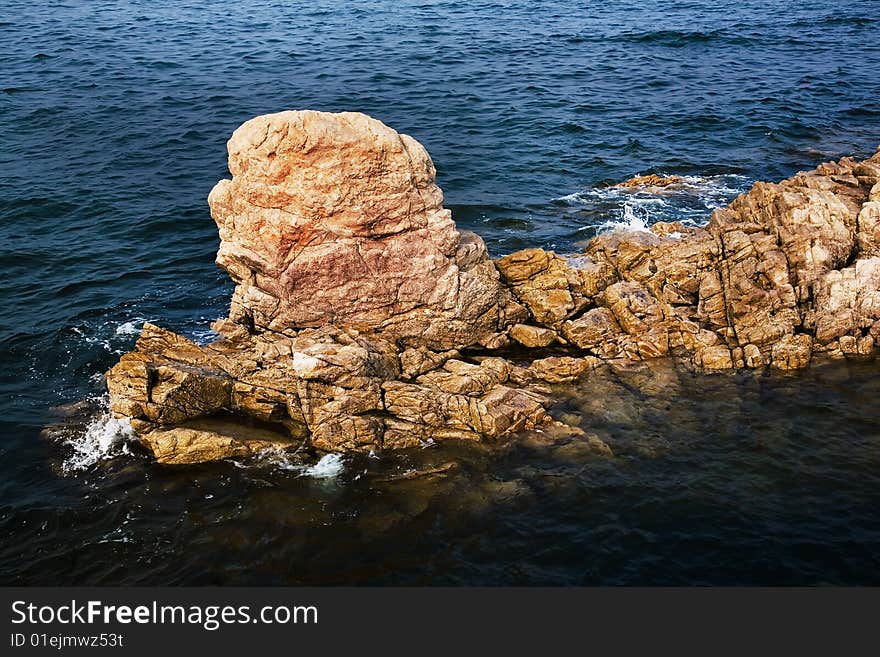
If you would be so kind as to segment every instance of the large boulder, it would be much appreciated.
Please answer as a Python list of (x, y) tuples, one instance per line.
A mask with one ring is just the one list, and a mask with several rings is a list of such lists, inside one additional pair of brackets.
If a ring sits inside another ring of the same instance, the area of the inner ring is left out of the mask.
[(443, 194), (435, 182), (435, 168), (427, 152), (417, 141), (364, 114), (290, 111), (256, 117), (237, 129), (228, 143), (230, 179), (218, 182), (208, 199), (222, 239), (216, 261), (236, 282), (229, 318), (256, 331), (280, 331), (333, 324), (381, 334), (404, 345), (446, 349), (491, 342), (494, 335), (526, 314), (503, 285), (480, 237), (457, 230), (449, 210), (442, 208)]

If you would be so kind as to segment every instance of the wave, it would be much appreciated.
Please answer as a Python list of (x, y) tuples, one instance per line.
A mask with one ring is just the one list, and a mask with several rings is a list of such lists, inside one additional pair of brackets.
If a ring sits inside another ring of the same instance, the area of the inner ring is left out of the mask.
[(726, 206), (737, 196), (747, 190), (751, 183), (749, 178), (738, 173), (701, 176), (679, 176), (680, 182), (663, 188), (639, 187), (600, 186), (554, 199), (554, 204), (568, 206), (575, 215), (581, 214), (590, 221), (580, 225), (579, 232), (588, 231), (595, 233), (616, 229), (645, 230), (658, 221), (679, 222), (688, 226), (704, 226), (714, 210)]
[(136, 436), (127, 418), (114, 418), (107, 409), (91, 421), (82, 432), (72, 432), (64, 438), (65, 444), (72, 449), (72, 453), (62, 462), (62, 469), (64, 473), (73, 473), (87, 470), (102, 460), (108, 460), (118, 456), (130, 454), (129, 443), (136, 440)]
[(867, 16), (839, 15), (837, 12), (820, 18), (800, 19), (787, 23), (785, 26), (799, 28), (821, 26), (855, 26), (860, 27), (872, 25), (880, 20), (875, 17)]
[(616, 220), (612, 219), (602, 223), (598, 227), (600, 232), (611, 230), (624, 230), (636, 232), (648, 232), (650, 223), (650, 214), (644, 206), (638, 206), (625, 202), (620, 212), (620, 218)]
[(674, 48), (681, 48), (686, 46), (713, 43), (722, 43), (732, 45), (754, 45), (757, 39), (739, 32), (732, 32), (725, 28), (719, 28), (711, 30), (679, 30), (675, 29), (655, 30), (640, 32), (625, 32), (620, 34), (608, 36), (605, 41), (640, 44), (657, 45)]
[[(315, 464), (308, 464), (296, 459), (297, 452), (292, 453), (275, 447), (271, 447), (261, 451), (257, 456), (255, 464), (269, 465), (278, 469), (293, 472), (301, 476), (319, 479), (334, 479), (345, 470), (345, 463), (342, 455), (335, 453), (324, 454)], [(249, 463), (235, 461), (239, 467), (248, 467)]]

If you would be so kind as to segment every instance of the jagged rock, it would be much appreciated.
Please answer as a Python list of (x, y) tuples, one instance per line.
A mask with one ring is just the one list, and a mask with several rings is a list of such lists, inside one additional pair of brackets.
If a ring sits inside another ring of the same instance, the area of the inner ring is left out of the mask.
[(871, 334), (859, 338), (849, 335), (842, 336), (839, 341), (839, 349), (844, 356), (850, 358), (864, 358), (872, 354), (875, 346), (875, 339)]
[(748, 344), (743, 347), (743, 357), (745, 366), (751, 369), (757, 369), (767, 365), (763, 355), (758, 347), (752, 344)]
[(601, 356), (612, 357), (617, 357), (616, 339), (622, 332), (611, 310), (607, 308), (602, 307), (591, 309), (579, 318), (565, 323), (562, 328), (563, 335), (571, 343), (583, 349)]
[[(392, 381), (384, 383), (386, 407), (389, 413), (419, 428), (421, 433), (435, 440), (445, 438), (447, 429), (456, 431), (455, 437), (461, 437), (459, 432), (495, 438), (522, 430), (532, 428), (548, 419), (542, 404), (543, 399), (536, 394), (498, 384), (494, 385), (483, 394), (457, 394), (439, 390), (430, 386)], [(427, 432), (420, 428), (421, 424), (427, 426)]]
[(723, 345), (718, 345), (714, 346), (708, 346), (698, 350), (694, 356), (694, 363), (698, 366), (706, 370), (726, 370), (734, 368), (734, 362), (730, 348)]
[(871, 189), (868, 202), (863, 204), (857, 218), (858, 231), (857, 244), (860, 254), (864, 256), (873, 256), (880, 255), (880, 183), (876, 183)]
[[(511, 365), (501, 358), (484, 358), (478, 365), (447, 357), (441, 368), (427, 371), (410, 384), (402, 382), (397, 352), (387, 341), (333, 328), (307, 329), (294, 336), (248, 336), (201, 346), (147, 323), (134, 353), (128, 354), (107, 374), (113, 412), (132, 418), (132, 425), (160, 462), (182, 464), (220, 458), (249, 456), (263, 449), (299, 447), (306, 436), (317, 451), (368, 451), (415, 446), (429, 440), (499, 438), (549, 421), (543, 406), (549, 401), (537, 392), (508, 386)], [(271, 425), (271, 430), (244, 433), (235, 418), (248, 418)], [(236, 416), (222, 420), (230, 412)]]
[(811, 359), (813, 337), (806, 334), (798, 334), (796, 335), (787, 335), (773, 345), (771, 352), (772, 359), (771, 363), (772, 367), (782, 370), (800, 369), (806, 367)]
[[(159, 425), (172, 425), (217, 413), (231, 404), (232, 380), (210, 357), (202, 357), (203, 352), (197, 345), (171, 332), (146, 323), (137, 344), (138, 351), (123, 355), (119, 363), (107, 373), (108, 387), (112, 390), (111, 409), (115, 414)], [(157, 354), (158, 358), (151, 358), (149, 354)]]
[(849, 335), (862, 338), (862, 329), (870, 329), (876, 321), (880, 320), (880, 256), (857, 261), (853, 266), (829, 272), (823, 275), (814, 287), (815, 309), (807, 314), (806, 323), (814, 328), (817, 341), (822, 344), (826, 344), (836, 339)]
[(403, 378), (410, 379), (429, 371), (444, 364), (449, 359), (458, 357), (461, 354), (456, 350), (451, 350), (440, 353), (433, 352), (423, 347), (417, 349), (409, 348), (400, 353), (400, 361)]
[(491, 262), (480, 237), (457, 230), (434, 182), (434, 166), (420, 144), (363, 115), (286, 112), (247, 121), (229, 141), (231, 179), (218, 183), (208, 199), (222, 238), (217, 260), (236, 282), (229, 318), (212, 324), (221, 338), (204, 346), (147, 323), (133, 350), (106, 374), (113, 413), (125, 418), (160, 462), (177, 464), (251, 456), (263, 450), (372, 451), (422, 446), (430, 441), (499, 439), (553, 424), (547, 412), (556, 384), (576, 381), (608, 361), (615, 367), (673, 354), (705, 370), (771, 367), (784, 370), (806, 367), (816, 354), (865, 359), (880, 342), (880, 254), (878, 248), (880, 153), (860, 163), (848, 157), (776, 184), (760, 183), (714, 215), (704, 229), (661, 223), (646, 231), (616, 231), (597, 236), (583, 253), (565, 257), (540, 249), (527, 249)]
[(152, 452), (158, 462), (172, 465), (191, 464), (230, 458), (247, 458), (266, 450), (275, 450), (298, 446), (302, 441), (296, 443), (289, 438), (268, 430), (238, 425), (229, 421), (198, 420), (166, 429), (158, 429), (142, 434), (142, 441)]

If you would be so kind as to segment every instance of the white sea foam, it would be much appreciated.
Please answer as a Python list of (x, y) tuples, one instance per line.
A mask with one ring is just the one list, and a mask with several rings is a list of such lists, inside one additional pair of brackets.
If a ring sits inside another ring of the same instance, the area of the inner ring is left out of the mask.
[(285, 450), (273, 447), (269, 447), (261, 451), (258, 456), (261, 463), (268, 464), (279, 469), (294, 472), (300, 475), (320, 479), (326, 479), (335, 477), (343, 472), (345, 467), (341, 454), (330, 453), (325, 455), (316, 463), (312, 465), (304, 465), (299, 461), (292, 458), (293, 454)]
[(342, 473), (344, 469), (344, 464), (341, 454), (330, 453), (325, 455), (314, 465), (305, 469), (303, 474), (316, 478), (332, 478)]
[[(287, 450), (276, 447), (267, 447), (259, 452), (257, 456), (259, 461), (263, 463), (267, 463), (279, 469), (297, 472), (302, 472), (307, 468), (300, 462), (293, 459), (295, 452), (291, 453)], [(238, 463), (242, 468), (247, 466), (242, 463)]]
[(122, 323), (116, 328), (115, 333), (118, 335), (136, 335), (140, 333), (145, 320), (138, 318)]
[(73, 453), (63, 462), (62, 467), (65, 472), (83, 471), (103, 460), (112, 458), (121, 454), (129, 454), (128, 442), (135, 439), (135, 435), (128, 419), (114, 418), (109, 412), (105, 412), (91, 421), (82, 433), (77, 433), (66, 440), (67, 445), (73, 449)]
[(747, 190), (750, 182), (745, 176), (733, 174), (708, 176), (681, 176), (681, 182), (662, 188), (631, 188), (611, 186), (599, 187), (567, 195), (555, 200), (577, 210), (587, 211), (592, 216), (608, 217), (604, 222), (597, 223), (593, 221), (581, 227), (582, 231), (603, 231), (619, 229), (642, 231), (658, 221), (679, 221), (686, 225), (694, 226), (705, 225), (714, 210), (725, 206), (739, 194)]

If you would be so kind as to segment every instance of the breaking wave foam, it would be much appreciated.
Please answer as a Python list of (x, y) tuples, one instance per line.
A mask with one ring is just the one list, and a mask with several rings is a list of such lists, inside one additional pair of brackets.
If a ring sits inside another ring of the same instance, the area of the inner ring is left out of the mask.
[(345, 470), (345, 464), (342, 455), (334, 453), (328, 453), (315, 463), (311, 465), (304, 464), (293, 459), (295, 452), (292, 454), (284, 450), (269, 447), (259, 454), (259, 460), (263, 463), (267, 463), (277, 468), (297, 473), (301, 476), (323, 479), (335, 478)]
[(325, 455), (314, 465), (305, 469), (304, 474), (315, 478), (332, 478), (342, 473), (344, 469), (344, 464), (341, 454), (330, 453)]
[[(663, 188), (606, 186), (598, 187), (557, 198), (555, 202), (589, 214), (591, 222), (581, 227), (581, 231), (593, 230), (598, 232), (617, 229), (647, 230), (649, 226), (659, 221), (673, 222), (677, 221), (690, 226), (700, 226), (706, 223), (715, 209), (724, 207), (750, 186), (750, 179), (737, 173), (706, 176), (679, 176), (680, 182)], [(595, 217), (605, 220), (596, 221)]]
[(650, 223), (650, 214), (645, 207), (632, 204), (625, 202), (619, 213), (620, 217), (616, 220), (609, 220), (599, 225), (599, 231), (624, 229), (629, 231), (648, 232)]
[(118, 335), (139, 335), (143, 327), (143, 325), (146, 320), (139, 318), (135, 318), (135, 319), (125, 322), (116, 327), (115, 332)]
[(73, 453), (65, 459), (62, 465), (64, 472), (73, 472), (86, 470), (100, 461), (112, 458), (122, 454), (130, 454), (128, 443), (136, 438), (128, 418), (119, 419), (114, 417), (108, 412), (104, 412), (90, 422), (82, 433), (77, 433), (66, 439), (66, 444), (73, 449)]

